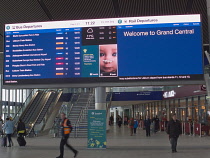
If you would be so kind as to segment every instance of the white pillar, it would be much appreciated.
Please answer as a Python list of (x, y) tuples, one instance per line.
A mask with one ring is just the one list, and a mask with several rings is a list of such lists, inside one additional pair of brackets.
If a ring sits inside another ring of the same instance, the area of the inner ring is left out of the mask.
[(95, 89), (95, 109), (98, 110), (106, 110), (106, 88), (104, 87), (98, 87), (96, 88)]
[[(210, 40), (210, 0), (206, 0), (207, 2), (207, 9), (208, 23), (209, 37)], [(210, 81), (209, 74), (205, 74), (205, 78), (207, 90), (207, 95), (210, 96)], [(208, 103), (207, 106), (208, 104), (207, 110), (209, 110), (210, 99), (207, 99)], [(210, 54), (210, 49), (209, 52)]]
[(115, 107), (114, 109), (114, 121), (116, 124), (117, 112), (116, 113), (117, 109)]
[(106, 129), (108, 132), (109, 128), (109, 113), (110, 109), (108, 108), (107, 110), (106, 103), (106, 87), (96, 87), (95, 90), (95, 110), (106, 110), (107, 114), (106, 125)]

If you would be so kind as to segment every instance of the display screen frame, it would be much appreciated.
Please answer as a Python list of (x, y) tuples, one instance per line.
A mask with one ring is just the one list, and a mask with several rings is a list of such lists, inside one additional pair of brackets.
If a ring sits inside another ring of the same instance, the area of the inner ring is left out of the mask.
[[(107, 86), (116, 86), (135, 85), (165, 85), (177, 83), (188, 84), (192, 84), (203, 83), (204, 81), (204, 63), (202, 59), (202, 64), (203, 74), (199, 74), (191, 75), (191, 78), (186, 80), (187, 79), (180, 78), (172, 79), (174, 75), (166, 75), (166, 79), (157, 79), (162, 76), (161, 75), (147, 76), (142, 76), (140, 77), (144, 77), (149, 79), (139, 80), (119, 80), (119, 77), (92, 77), (70, 78), (64, 78), (60, 79), (56, 78), (44, 79), (20, 79), (19, 78), (18, 83), (6, 83), (5, 80), (5, 74), (3, 73), (3, 85), (7, 87), (14, 86), (18, 87), (17, 86), (21, 87), (25, 86), (28, 87), (41, 86), (48, 87), (49, 84), (53, 88), (56, 84), (56, 87), (64, 87), (68, 86), (73, 87), (81, 87), (81, 85), (85, 85), (86, 87)], [(69, 20), (72, 22), (85, 21), (104, 20), (121, 19), (125, 19), (123, 18), (111, 18), (107, 19), (98, 19), (76, 20)], [(167, 16), (159, 16), (137, 17), (131, 17), (134, 18), (147, 18), (170, 17), (170, 15), (169, 15)], [(200, 26), (201, 31), (201, 35), (202, 43), (203, 44), (202, 24), (202, 20), (201, 20), (200, 21), (201, 27)], [(6, 24), (4, 29), (5, 29), (4, 33), (7, 32), (6, 31), (6, 27), (8, 27), (8, 25), (17, 25), (15, 24)], [(191, 16), (189, 15), (171, 15), (172, 16)], [(6, 72), (5, 71), (5, 59), (4, 61), (3, 72)], [(138, 77), (136, 76), (127, 76), (127, 78)], [(5, 37), (6, 35), (4, 34), (4, 49), (5, 47)], [(18, 25), (21, 24), (31, 24), (29, 23), (18, 23)], [(191, 15), (196, 15), (201, 17), (201, 15), (199, 14), (193, 14)], [(37, 23), (49, 23), (47, 22), (34, 22)], [(202, 58), (203, 56), (203, 47), (202, 49)], [(126, 17), (124, 18), (128, 19), (132, 18)], [(165, 82), (169, 82), (167, 84), (163, 83)], [(182, 76), (188, 75), (190, 74), (186, 74)], [(155, 79), (150, 79), (152, 78), (157, 78)], [(92, 26), (93, 27), (98, 27), (96, 26)], [(63, 21), (61, 22), (65, 22), (67, 21)], [(86, 27), (90, 27), (90, 26), (86, 26)], [(5, 54), (4, 52), (4, 56), (5, 58)], [(60, 22), (62, 21), (57, 21)]]

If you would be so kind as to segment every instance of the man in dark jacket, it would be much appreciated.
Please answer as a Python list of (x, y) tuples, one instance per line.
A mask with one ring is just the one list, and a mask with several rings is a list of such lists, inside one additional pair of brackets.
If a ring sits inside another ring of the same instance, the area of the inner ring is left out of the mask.
[(154, 122), (155, 120), (155, 134), (159, 129), (159, 119), (157, 115), (156, 116)]
[(149, 117), (150, 116), (147, 116), (144, 122), (144, 124), (146, 131), (146, 135), (147, 137), (150, 136), (150, 131), (151, 121)]
[(23, 136), (26, 134), (26, 130), (24, 122), (22, 122), (22, 118), (21, 120), (20, 118), (17, 126), (17, 132), (21, 138)]
[(74, 157), (76, 157), (78, 153), (78, 151), (73, 148), (69, 143), (68, 145), (68, 139), (72, 129), (71, 123), (66, 117), (65, 113), (61, 113), (61, 117), (62, 121), (61, 123), (62, 133), (62, 138), (60, 144), (60, 155), (56, 158), (63, 158), (64, 154), (64, 145), (66, 145), (69, 149), (73, 151), (74, 155)]
[(176, 147), (177, 149), (177, 141), (179, 137), (179, 135), (183, 134), (182, 133), (182, 130), (180, 121), (179, 120), (178, 121), (176, 116), (175, 113), (172, 117), (172, 120), (168, 123), (167, 130), (167, 134), (169, 134), (170, 144), (171, 142), (172, 153), (173, 153), (177, 152)]

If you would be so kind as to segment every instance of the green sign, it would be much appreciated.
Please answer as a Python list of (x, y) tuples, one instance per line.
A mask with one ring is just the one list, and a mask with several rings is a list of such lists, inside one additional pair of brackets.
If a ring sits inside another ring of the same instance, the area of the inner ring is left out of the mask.
[(106, 110), (88, 110), (88, 140), (87, 144), (88, 148), (95, 149), (106, 149)]

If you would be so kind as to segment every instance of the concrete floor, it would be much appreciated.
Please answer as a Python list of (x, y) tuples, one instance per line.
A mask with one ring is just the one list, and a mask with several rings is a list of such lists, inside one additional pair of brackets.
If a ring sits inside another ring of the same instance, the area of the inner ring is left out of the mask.
[[(138, 157), (145, 158), (202, 158), (210, 156), (210, 137), (203, 137), (181, 136), (179, 140), (178, 147), (178, 153), (171, 153), (170, 146), (166, 132), (159, 132), (156, 134), (152, 134), (151, 137), (145, 137), (145, 131), (141, 130), (136, 131), (139, 132), (134, 136), (129, 136), (129, 128), (125, 127), (120, 128), (113, 126), (107, 136), (107, 145), (109, 147), (105, 150), (91, 150), (86, 148), (86, 144), (87, 140), (82, 138), (83, 139), (70, 139), (70, 143), (79, 151), (78, 158), (137, 158)], [(14, 137), (12, 142), (15, 142), (15, 146), (11, 148), (0, 147), (0, 158), (54, 158), (59, 155), (59, 138), (41, 137), (34, 138), (26, 138), (27, 143), (27, 147), (19, 147)], [(69, 158), (73, 157), (73, 153), (72, 153), (66, 149), (65, 152), (65, 158)]]

